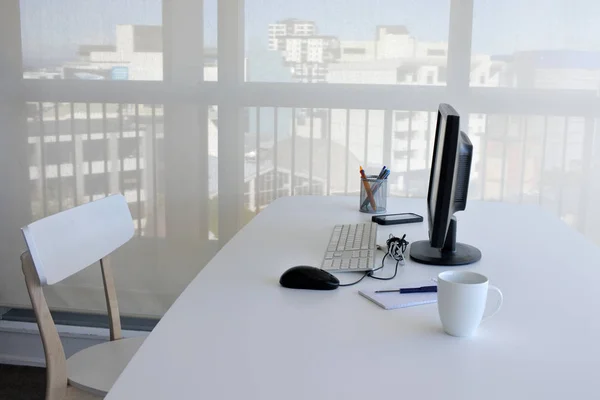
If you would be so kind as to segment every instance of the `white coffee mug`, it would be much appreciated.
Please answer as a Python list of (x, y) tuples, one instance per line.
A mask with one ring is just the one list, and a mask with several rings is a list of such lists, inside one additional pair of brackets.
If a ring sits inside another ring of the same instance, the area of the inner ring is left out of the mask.
[[(498, 312), (503, 302), (502, 292), (495, 286), (489, 285), (487, 277), (478, 273), (467, 271), (446, 271), (438, 274), (438, 294), (438, 310), (444, 331), (453, 336), (464, 337), (473, 335), (482, 320), (489, 318)], [(488, 290), (496, 291), (500, 297), (495, 310), (488, 315), (484, 316), (487, 299)]]

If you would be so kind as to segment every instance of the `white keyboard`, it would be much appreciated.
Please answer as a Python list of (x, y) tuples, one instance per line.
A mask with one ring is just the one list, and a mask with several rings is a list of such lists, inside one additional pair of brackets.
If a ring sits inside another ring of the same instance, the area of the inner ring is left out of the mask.
[(344, 272), (348, 271), (353, 272), (369, 271), (373, 269), (376, 249), (377, 227), (377, 223), (362, 223), (364, 224), (337, 225), (335, 226), (326, 251), (322, 265), (322, 269), (335, 272)]

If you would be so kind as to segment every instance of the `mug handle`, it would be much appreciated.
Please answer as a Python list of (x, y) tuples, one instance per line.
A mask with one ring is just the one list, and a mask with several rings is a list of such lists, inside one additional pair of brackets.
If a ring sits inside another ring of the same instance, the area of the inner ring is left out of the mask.
[(495, 315), (500, 309), (502, 305), (503, 301), (503, 295), (501, 291), (496, 287), (492, 285), (488, 285), (488, 291), (491, 290), (497, 292), (499, 296), (499, 300), (496, 309), (490, 314), (486, 316), (484, 316), (482, 321), (484, 321)]

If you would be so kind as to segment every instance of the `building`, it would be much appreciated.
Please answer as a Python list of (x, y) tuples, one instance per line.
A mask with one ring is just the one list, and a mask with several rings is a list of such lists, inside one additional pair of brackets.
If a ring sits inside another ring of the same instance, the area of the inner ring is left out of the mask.
[(530, 51), (518, 52), (510, 56), (495, 57), (506, 63), (507, 67), (504, 74), (502, 86), (516, 87), (527, 89), (535, 88), (577, 90), (591, 90), (600, 91), (600, 52), (596, 51), (552, 50), (545, 51)]
[[(417, 184), (416, 176), (426, 175), (431, 157), (436, 119), (435, 112), (394, 110), (388, 115), (382, 110), (315, 110), (299, 110), (296, 114), (295, 129), (299, 137), (322, 139), (330, 137), (333, 143), (347, 147), (354, 158), (367, 168), (376, 169), (386, 164), (393, 170), (390, 180), (390, 193), (421, 196), (426, 194), (426, 185)], [(438, 42), (420, 42), (411, 36), (405, 26), (379, 26), (376, 31), (376, 41), (340, 41), (340, 59), (328, 65), (325, 83), (352, 84), (425, 85), (441, 86), (446, 84), (447, 44)], [(391, 138), (384, 139), (385, 118), (391, 118)], [(485, 120), (473, 119), (472, 124), (478, 130), (485, 125)], [(478, 171), (473, 171), (473, 178), (477, 177)], [(477, 147), (479, 138), (474, 138)], [(476, 153), (475, 162), (479, 159)]]
[[(62, 67), (56, 69), (63, 79), (114, 80), (163, 80), (162, 26), (138, 25), (117, 25), (115, 44), (111, 45), (84, 44), (79, 46), (77, 61), (65, 63)], [(217, 57), (216, 48), (204, 48), (204, 80), (213, 81), (217, 80)], [(56, 72), (45, 71), (43, 78), (57, 78)], [(39, 71), (30, 71), (26, 77), (34, 77)]]
[(340, 59), (340, 44), (338, 39), (333, 36), (318, 35), (315, 22), (292, 19), (288, 19), (269, 25), (269, 39), (268, 50), (280, 52), (285, 65), (289, 67), (294, 81), (301, 82), (325, 82), (328, 65)]
[(162, 55), (162, 26), (132, 25), (117, 25), (115, 45), (84, 45), (79, 48), (79, 61), (67, 64), (63, 67), (65, 78), (95, 79), (134, 80), (163, 80)]
[(371, 41), (340, 40), (340, 57), (338, 61), (340, 63), (346, 63), (370, 61), (375, 59), (375, 42)]
[(410, 58), (416, 56), (416, 39), (410, 35), (408, 29), (404, 26), (378, 26), (376, 29), (376, 36), (375, 40), (376, 46), (376, 54), (375, 59), (382, 60), (389, 59)]
[(285, 37), (309, 37), (317, 34), (317, 29), (316, 24), (312, 21), (308, 21), (296, 19), (286, 19), (268, 25), (268, 48), (272, 51), (284, 51), (286, 47), (285, 42)]

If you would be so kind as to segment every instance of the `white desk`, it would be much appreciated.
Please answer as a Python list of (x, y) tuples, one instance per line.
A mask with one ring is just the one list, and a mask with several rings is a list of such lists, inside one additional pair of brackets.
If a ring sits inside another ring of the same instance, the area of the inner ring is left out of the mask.
[[(467, 211), (458, 214), (458, 239), (481, 248), (483, 260), (467, 268), (489, 275), (490, 281), (504, 291), (505, 302), (500, 312), (480, 327), (477, 336), (467, 339), (452, 338), (441, 331), (436, 304), (386, 312), (357, 294), (359, 288), (398, 288), (402, 283), (435, 275), (446, 268), (422, 266), (409, 261), (391, 283), (366, 279), (357, 286), (322, 292), (284, 289), (278, 285), (279, 276), (289, 267), (300, 264), (319, 266), (334, 224), (368, 221), (370, 216), (356, 212), (358, 199), (339, 197), (300, 197), (279, 199), (259, 215), (227, 244), (192, 282), (152, 332), (105, 399), (238, 399), (251, 400), (342, 399), (346, 400), (431, 399), (588, 399), (600, 397), (600, 249), (559, 221), (534, 207), (489, 203), (470, 202)], [(379, 227), (379, 243), (390, 233), (406, 233), (409, 241), (426, 238), (426, 224)], [(425, 215), (425, 200), (390, 199), (390, 212), (415, 212)], [(338, 274), (342, 281), (353, 281), (357, 274)], [(391, 260), (383, 272), (384, 276), (393, 273)]]

